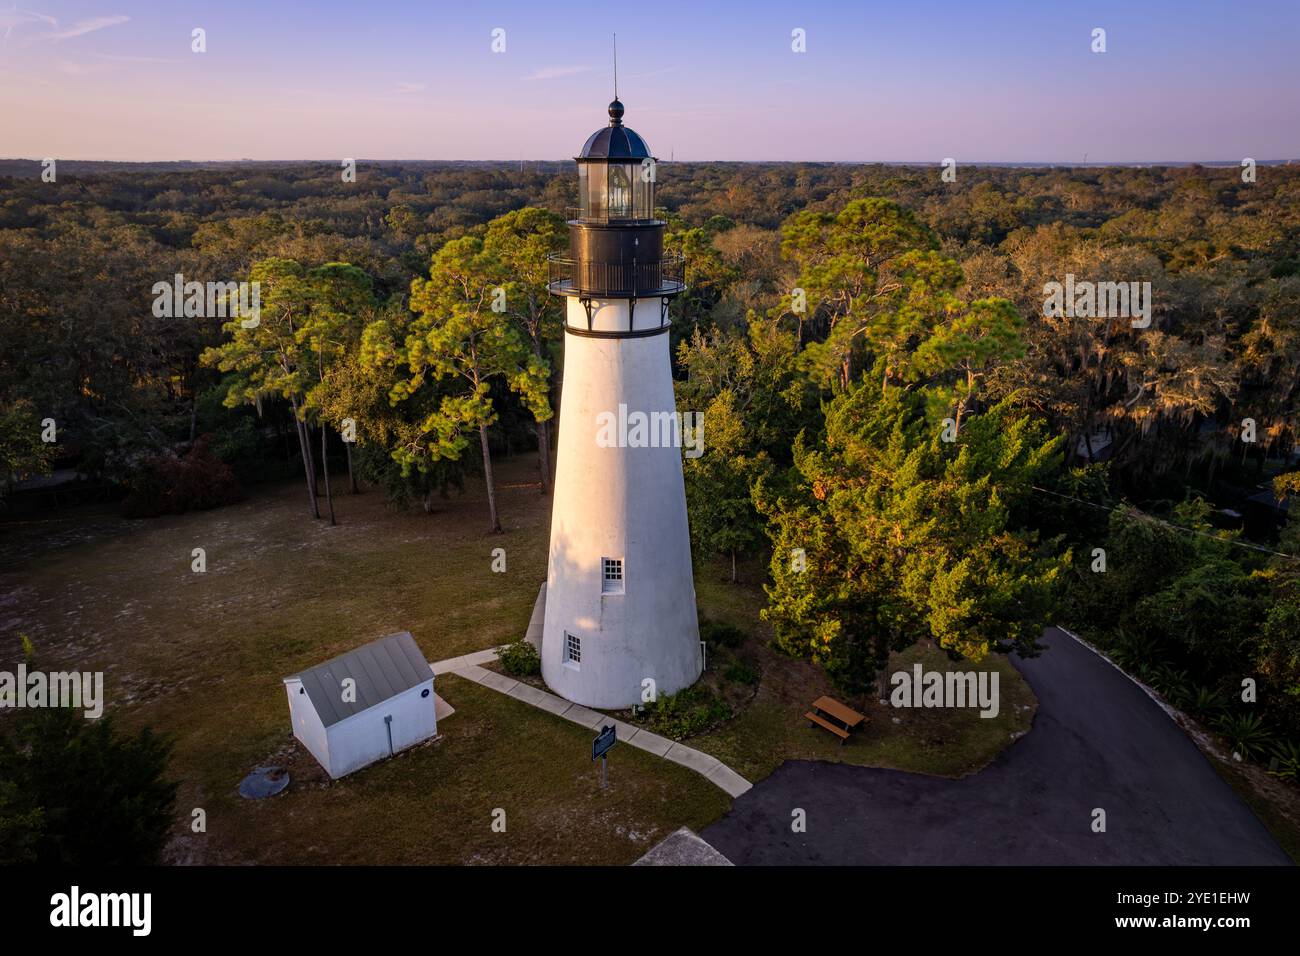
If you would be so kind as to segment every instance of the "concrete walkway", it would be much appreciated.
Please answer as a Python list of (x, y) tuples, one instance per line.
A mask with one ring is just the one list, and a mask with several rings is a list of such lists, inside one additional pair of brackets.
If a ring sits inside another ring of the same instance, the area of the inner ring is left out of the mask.
[(497, 659), (498, 649), (490, 649), (430, 664), (435, 676), (451, 673), (593, 730), (612, 723), (616, 727), (618, 741), (672, 761), (697, 772), (736, 799), (752, 789), (752, 784), (717, 759), (707, 754), (564, 699), (507, 676), (488, 670), (481, 665)]

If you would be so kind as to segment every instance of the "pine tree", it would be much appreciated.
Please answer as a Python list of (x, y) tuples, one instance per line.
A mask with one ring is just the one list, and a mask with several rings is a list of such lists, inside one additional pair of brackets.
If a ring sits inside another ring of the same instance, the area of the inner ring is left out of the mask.
[(433, 258), (429, 280), (417, 279), (412, 282), (411, 307), (417, 317), (411, 322), (401, 353), (410, 375), (393, 386), (393, 401), (407, 400), (429, 384), (448, 379), (457, 384), (423, 420), (415, 446), (395, 450), (394, 457), (406, 466), (418, 466), (429, 458), (458, 458), (468, 445), (467, 432), (478, 431), (486, 483), (492, 532), (501, 532), (487, 431), (497, 417), (491, 395), (491, 382), (499, 377), (516, 393), (537, 419), (551, 416), (547, 394), (548, 368), (533, 352), (517, 325), (503, 312), (493, 311), (494, 290), (503, 284), (505, 271), (500, 261), (485, 250), (483, 240), (475, 235), (448, 242)]
[(1020, 519), (1034, 486), (1058, 465), (1060, 438), (1046, 438), (1040, 425), (1006, 402), (970, 419), (951, 443), (926, 418), (924, 392), (881, 389), (865, 382), (837, 396), (827, 407), (825, 433), (816, 443), (797, 442), (794, 473), (784, 493), (762, 482), (754, 496), (769, 520), (774, 549), (766, 619), (774, 624), (778, 644), (790, 653), (818, 660), (845, 688), (860, 692), (871, 686), (890, 654), (927, 637), (951, 652), (978, 661), (991, 651), (1031, 651), (1050, 615), (1068, 555), (1052, 553)]

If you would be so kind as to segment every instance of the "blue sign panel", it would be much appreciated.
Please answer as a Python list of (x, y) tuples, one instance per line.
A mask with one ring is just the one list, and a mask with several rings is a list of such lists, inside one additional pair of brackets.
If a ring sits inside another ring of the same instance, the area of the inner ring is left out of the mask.
[(598, 759), (610, 750), (616, 742), (616, 727), (612, 725), (601, 728), (601, 732), (593, 741), (593, 748), (592, 757), (593, 761)]

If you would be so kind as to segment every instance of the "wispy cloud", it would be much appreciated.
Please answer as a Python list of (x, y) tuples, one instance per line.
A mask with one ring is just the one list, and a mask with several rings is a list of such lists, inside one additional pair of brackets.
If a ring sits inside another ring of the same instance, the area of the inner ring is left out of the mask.
[(530, 80), (549, 80), (591, 71), (594, 67), (586, 66), (552, 66), (538, 69), (523, 79)]
[(129, 22), (130, 17), (123, 15), (113, 15), (78, 21), (66, 29), (47, 35), (43, 38), (56, 42), (80, 36), (103, 29)]
[(58, 23), (56, 18), (42, 14), (24, 10), (14, 7), (8, 10), (0, 10), (0, 27), (3, 31), (3, 38), (5, 45), (16, 28), (27, 26), (33, 24), (43, 24), (57, 29)]
[(407, 95), (425, 91), (427, 87), (424, 83), (399, 82), (391, 93), (397, 95)]

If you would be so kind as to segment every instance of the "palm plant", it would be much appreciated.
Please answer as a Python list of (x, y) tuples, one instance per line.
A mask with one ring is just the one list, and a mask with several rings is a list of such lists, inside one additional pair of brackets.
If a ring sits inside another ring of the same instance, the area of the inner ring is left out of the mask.
[(1300, 742), (1293, 740), (1285, 740), (1274, 745), (1272, 749), (1273, 758), (1270, 762), (1270, 773), (1281, 778), (1295, 781), (1300, 779)]
[(1237, 715), (1229, 714), (1220, 718), (1216, 723), (1217, 728), (1235, 752), (1243, 757), (1255, 757), (1264, 751), (1270, 742), (1271, 735), (1258, 715), (1254, 714)]
[(1180, 702), (1187, 698), (1190, 685), (1188, 672), (1166, 664), (1160, 664), (1152, 669), (1151, 676), (1154, 684), (1168, 699)]
[(1188, 698), (1188, 704), (1193, 711), (1204, 716), (1210, 716), (1222, 710), (1225, 705), (1223, 697), (1218, 691), (1210, 687), (1198, 686)]

